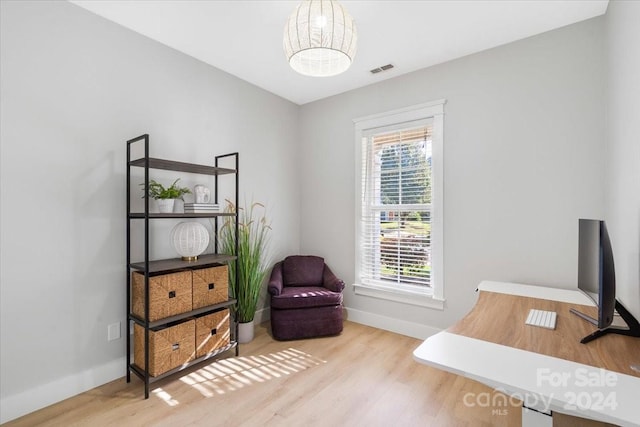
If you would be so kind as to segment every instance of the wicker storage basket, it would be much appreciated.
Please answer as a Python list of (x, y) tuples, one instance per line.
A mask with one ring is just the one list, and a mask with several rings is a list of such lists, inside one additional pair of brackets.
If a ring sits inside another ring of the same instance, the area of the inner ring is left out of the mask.
[(216, 267), (193, 270), (193, 309), (204, 307), (226, 301), (228, 300), (228, 269), (226, 265)]
[[(192, 299), (192, 276), (191, 271), (184, 271), (175, 273), (154, 276), (149, 278), (149, 293), (150, 297), (149, 312), (149, 321), (154, 321), (193, 310)], [(135, 315), (144, 320), (145, 293), (144, 290), (144, 275), (137, 272), (132, 272), (132, 310)]]
[(195, 319), (196, 329), (196, 338), (195, 342), (196, 350), (196, 357), (202, 357), (230, 343), (230, 313), (229, 309), (225, 309)]
[[(149, 330), (149, 367), (148, 371), (151, 376), (156, 376), (175, 368), (195, 359), (195, 320), (190, 320), (185, 322), (163, 329), (157, 331)], [(137, 324), (134, 324), (134, 363), (143, 370), (145, 369), (145, 355), (144, 328)]]

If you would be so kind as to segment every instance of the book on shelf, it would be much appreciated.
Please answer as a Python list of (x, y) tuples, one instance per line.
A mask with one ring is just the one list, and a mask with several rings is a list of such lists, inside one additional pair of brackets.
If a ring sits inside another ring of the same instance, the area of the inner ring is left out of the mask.
[(185, 208), (184, 211), (186, 213), (211, 213), (220, 212), (220, 210), (218, 209), (198, 208)]
[(217, 211), (220, 209), (218, 208), (212, 208), (194, 207), (186, 207), (185, 205), (184, 209), (187, 210), (187, 209), (191, 210), (196, 209), (200, 210)]
[(185, 203), (184, 206), (186, 208), (194, 208), (213, 209), (219, 209), (220, 205), (216, 203)]
[(184, 213), (213, 213), (219, 211), (219, 205), (212, 203), (184, 203)]

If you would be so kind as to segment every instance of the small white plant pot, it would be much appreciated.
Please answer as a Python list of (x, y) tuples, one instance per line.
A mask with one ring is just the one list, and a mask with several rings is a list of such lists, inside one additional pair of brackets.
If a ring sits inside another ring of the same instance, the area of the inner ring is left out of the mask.
[(252, 322), (242, 323), (243, 322), (238, 323), (238, 334), (237, 341), (242, 344), (251, 342), (254, 338), (254, 321), (250, 321)]
[(160, 213), (173, 213), (175, 201), (175, 199), (158, 199), (157, 202), (158, 208)]

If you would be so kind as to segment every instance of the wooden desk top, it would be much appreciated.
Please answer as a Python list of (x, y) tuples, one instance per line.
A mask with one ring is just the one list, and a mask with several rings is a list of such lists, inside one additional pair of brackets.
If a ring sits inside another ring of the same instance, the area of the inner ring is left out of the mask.
[[(597, 317), (596, 308), (582, 305), (486, 291), (480, 291), (478, 300), (471, 312), (447, 331), (456, 334), (575, 362), (633, 376), (640, 377), (640, 373), (631, 369), (630, 364), (640, 365), (640, 339), (613, 334), (606, 335), (586, 344), (581, 344), (580, 340), (595, 330), (594, 326), (568, 311), (571, 307), (593, 317)], [(525, 321), (530, 309), (555, 311), (557, 315), (556, 329), (552, 330), (526, 325)]]

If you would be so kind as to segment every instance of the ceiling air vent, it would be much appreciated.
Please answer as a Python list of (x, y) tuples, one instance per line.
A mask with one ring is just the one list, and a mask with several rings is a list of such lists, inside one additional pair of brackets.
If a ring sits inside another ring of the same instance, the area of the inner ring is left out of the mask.
[(373, 74), (376, 74), (381, 72), (384, 71), (394, 68), (394, 65), (390, 64), (388, 64), (371, 70), (369, 71)]

